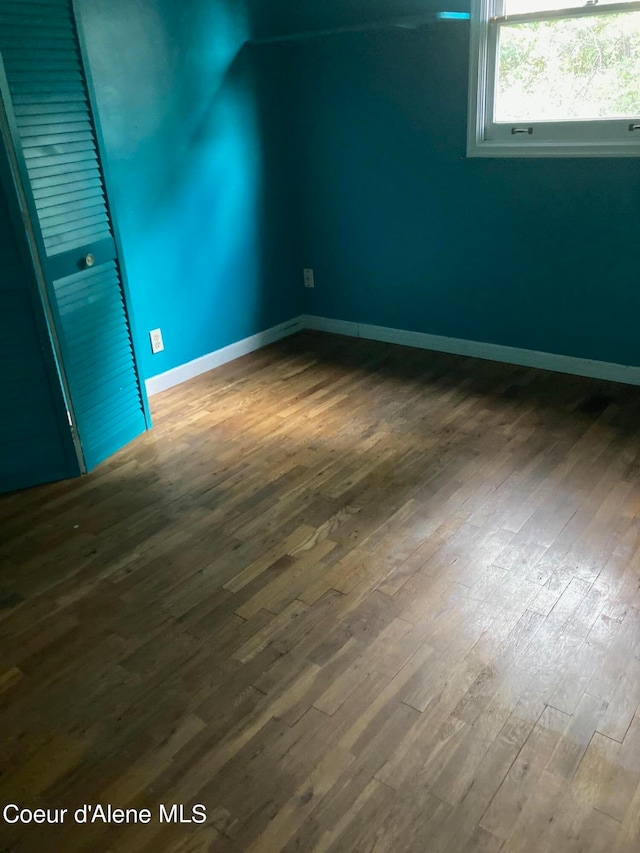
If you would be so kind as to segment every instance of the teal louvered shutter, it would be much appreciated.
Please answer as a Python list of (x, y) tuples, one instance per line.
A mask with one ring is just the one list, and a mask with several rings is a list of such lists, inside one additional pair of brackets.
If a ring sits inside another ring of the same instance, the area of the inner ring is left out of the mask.
[(90, 94), (71, 0), (2, 0), (0, 7), (0, 49), (6, 77), (7, 96), (15, 146), (32, 204), (32, 216), (60, 348), (61, 360), (70, 395), (70, 406), (88, 471), (149, 426), (146, 396), (138, 374), (119, 247), (106, 193), (104, 175)]
[[(7, 492), (78, 475), (80, 471), (67, 416), (64, 398), (58, 378), (52, 346), (47, 334), (44, 309), (39, 299), (35, 278), (29, 264), (25, 241), (21, 248), (19, 228), (10, 213), (9, 194), (11, 187), (9, 167), (0, 141), (0, 465), (0, 492)], [(13, 200), (17, 212), (17, 198)]]

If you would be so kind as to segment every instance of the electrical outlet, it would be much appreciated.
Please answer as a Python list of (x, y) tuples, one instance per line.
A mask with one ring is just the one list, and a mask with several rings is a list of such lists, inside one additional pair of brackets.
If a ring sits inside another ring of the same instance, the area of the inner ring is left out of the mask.
[(162, 332), (160, 328), (148, 332), (149, 334), (151, 345), (152, 353), (155, 354), (162, 352), (164, 349), (164, 345), (163, 341)]
[(314, 273), (314, 269), (304, 269), (303, 274), (304, 284), (305, 288), (315, 288)]

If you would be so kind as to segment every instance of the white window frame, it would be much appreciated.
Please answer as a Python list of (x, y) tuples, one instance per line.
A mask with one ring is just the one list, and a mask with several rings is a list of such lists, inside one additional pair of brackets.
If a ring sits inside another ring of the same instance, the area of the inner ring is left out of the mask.
[(557, 12), (552, 11), (502, 17), (498, 23), (492, 21), (502, 10), (501, 0), (471, 0), (471, 33), (467, 157), (640, 157), (640, 118), (602, 119), (588, 121), (572, 120), (548, 122), (531, 121), (514, 123), (493, 122), (493, 103), (497, 62), (497, 44), (500, 23), (535, 20), (544, 20), (623, 11), (640, 11), (640, 2), (599, 6), (593, 5)]

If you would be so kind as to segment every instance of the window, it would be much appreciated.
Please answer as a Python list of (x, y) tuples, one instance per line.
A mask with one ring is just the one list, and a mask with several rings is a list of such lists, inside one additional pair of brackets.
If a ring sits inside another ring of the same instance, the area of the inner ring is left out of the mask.
[(472, 0), (468, 156), (640, 156), (640, 2), (631, 0)]

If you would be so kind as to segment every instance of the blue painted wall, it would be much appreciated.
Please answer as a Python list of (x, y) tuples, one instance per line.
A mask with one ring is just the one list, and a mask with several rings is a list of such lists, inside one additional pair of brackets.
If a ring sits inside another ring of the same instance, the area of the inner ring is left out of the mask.
[[(280, 51), (243, 48), (253, 22), (242, 0), (80, 0), (79, 4), (105, 142), (112, 199), (119, 220), (144, 377), (150, 377), (300, 314), (302, 303), (299, 246), (289, 170), (286, 103), (276, 95), (285, 74), (285, 57)], [(161, 326), (166, 352), (152, 357), (147, 332)]]
[(324, 0), (320, 3), (306, 0), (250, 0), (249, 9), (253, 35), (258, 38), (325, 29), (333, 27), (349, 26), (367, 21), (380, 21), (404, 15), (419, 15), (424, 12), (453, 10), (462, 11), (469, 11), (469, 0)]
[[(640, 299), (633, 284), (639, 260), (640, 168), (637, 160), (467, 160), (465, 156), (469, 24), (447, 22), (416, 31), (399, 30), (328, 37), (292, 46), (242, 48), (247, 38), (348, 25), (426, 11), (468, 11), (468, 0), (326, 0), (322, 2), (250, 0), (80, 0), (112, 177), (112, 191), (121, 225), (145, 376), (151, 376), (292, 317), (303, 311), (337, 318), (630, 364), (640, 364), (635, 325)], [(145, 332), (162, 326), (167, 351), (152, 358)], [(302, 265), (316, 268), (317, 289), (305, 293), (299, 285)]]
[[(328, 37), (288, 48), (297, 86), (293, 110), (298, 117), (302, 161), (299, 209), (304, 218), (304, 265), (316, 268), (316, 289), (309, 294), (307, 311), (323, 316), (640, 366), (640, 291), (635, 285), (640, 264), (640, 160), (469, 160), (465, 158), (469, 25), (457, 22), (434, 25), (417, 32), (399, 30)], [(372, 5), (394, 15), (403, 4), (390, 0)], [(288, 24), (295, 30), (302, 20)]]

